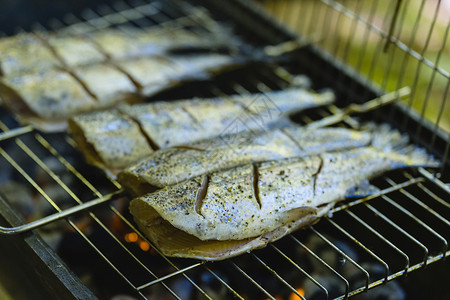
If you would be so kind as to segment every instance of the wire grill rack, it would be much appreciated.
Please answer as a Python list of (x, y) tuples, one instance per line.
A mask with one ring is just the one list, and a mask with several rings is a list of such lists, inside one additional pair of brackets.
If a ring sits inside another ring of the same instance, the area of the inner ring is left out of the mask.
[[(14, 234), (39, 228), (43, 233), (61, 229), (59, 219), (65, 219), (77, 241), (75, 253), (88, 262), (95, 257), (112, 281), (108, 288), (115, 291), (114, 282), (133, 297), (148, 298), (157, 295), (178, 299), (226, 299), (233, 297), (240, 299), (304, 299), (309, 295), (318, 295), (324, 299), (344, 299), (379, 286), (387, 287), (392, 280), (449, 256), (448, 243), (450, 236), (450, 188), (444, 183), (448, 178), (445, 173), (450, 139), (438, 128), (440, 117), (429, 127), (422, 114), (419, 118), (419, 127), (432, 128), (432, 144), (419, 138), (424, 134), (416, 130), (416, 140), (441, 157), (444, 166), (440, 173), (432, 173), (424, 168), (391, 172), (373, 181), (381, 191), (367, 198), (347, 200), (333, 209), (330, 215), (308, 229), (298, 231), (267, 247), (232, 259), (214, 263), (165, 257), (138, 231), (126, 209), (127, 199), (118, 183), (85, 164), (67, 135), (39, 133), (29, 126), (20, 127), (6, 111), (0, 109), (0, 161), (2, 173), (18, 180), (38, 197), (43, 199), (51, 214), (37, 217), (28, 223), (11, 228), (2, 227), (0, 231), (5, 234)], [(84, 32), (129, 24), (141, 27), (174, 23), (198, 32), (212, 31), (225, 20), (228, 12), (238, 8), (252, 16), (256, 14), (251, 2), (232, 1), (228, 4), (212, 1), (201, 1), (202, 4), (175, 0), (150, 2), (142, 1), (118, 2), (87, 10), (80, 16), (68, 15), (61, 19), (49, 20), (48, 24), (36, 24), (34, 30), (58, 30), (70, 32)], [(311, 77), (315, 88), (330, 86), (337, 91), (342, 106), (355, 99), (362, 101), (373, 98), (380, 90), (367, 80), (362, 87), (358, 79), (348, 80), (348, 71), (342, 61), (333, 60), (336, 53), (322, 55), (337, 67), (341, 78), (331, 85), (334, 74), (329, 75), (301, 66), (302, 59), (294, 57), (291, 64), (275, 66), (271, 64), (245, 69), (196, 86), (202, 88), (180, 89), (184, 97), (194, 92), (196, 96), (217, 96), (233, 93), (245, 93), (286, 88), (297, 73), (305, 72)], [(293, 36), (276, 25), (267, 15), (255, 20), (238, 19), (238, 25), (250, 22), (247, 27), (238, 29), (251, 31), (253, 27), (268, 20), (273, 32), (257, 35), (252, 42), (256, 44), (275, 44)], [(368, 29), (386, 37), (385, 31), (374, 27), (337, 1), (322, 1), (328, 8), (365, 25)], [(333, 105), (296, 116), (296, 122), (307, 124), (340, 111), (339, 107)], [(448, 72), (415, 52), (406, 52), (448, 80)], [(359, 119), (348, 117), (339, 126), (359, 128)], [(398, 49), (410, 49), (392, 36), (391, 41)], [(370, 119), (385, 117), (383, 111), (365, 116)], [(219, 13), (212, 18), (208, 8)], [(66, 256), (68, 266), (77, 268)], [(89, 220), (90, 227), (84, 226), (83, 220)], [(395, 115), (389, 107), (391, 122)], [(176, 91), (165, 96), (177, 97)], [(314, 46), (307, 51), (321, 51)], [(276, 34), (281, 30), (285, 36)], [(416, 122), (417, 118), (406, 116)], [(344, 47), (336, 44), (335, 49)]]

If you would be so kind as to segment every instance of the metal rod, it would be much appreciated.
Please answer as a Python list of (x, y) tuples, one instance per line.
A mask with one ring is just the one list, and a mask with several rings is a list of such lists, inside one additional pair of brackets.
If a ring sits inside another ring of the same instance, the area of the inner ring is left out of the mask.
[(405, 275), (406, 273), (407, 268), (408, 269), (410, 262), (408, 255), (400, 249), (394, 244), (390, 241), (384, 236), (374, 229), (368, 223), (364, 221), (351, 211), (346, 209), (346, 213), (349, 215), (359, 223), (361, 224), (381, 240), (387, 244), (393, 249), (399, 253), (404, 259), (405, 261), (405, 265), (404, 267), (405, 271)]
[(271, 247), (275, 250), (284, 258), (297, 269), (304, 275), (312, 282), (323, 291), (326, 296), (326, 300), (327, 298), (328, 300), (329, 296), (328, 290), (313, 277), (289, 257), (277, 247), (273, 244), (270, 244), (270, 248)]
[(342, 280), (345, 285), (345, 295), (344, 299), (347, 299), (349, 291), (349, 284), (346, 278), (344, 277), (321, 258), (314, 252), (311, 250), (295, 237), (291, 235), (291, 239), (293, 240), (299, 245), (303, 248), (312, 256), (318, 261), (322, 264), (334, 274)]
[(141, 290), (155, 284), (165, 280), (182, 273), (200, 266), (207, 262), (205, 261), (204, 261), (189, 266), (183, 269), (178, 270), (167, 275), (159, 278), (157, 279), (140, 286), (137, 287), (136, 290)]
[(331, 213), (335, 213), (349, 208), (358, 204), (363, 203), (376, 198), (390, 193), (398, 190), (405, 187), (419, 183), (424, 181), (424, 178), (414, 178), (402, 183), (382, 190), (364, 198), (353, 201), (349, 203), (343, 204), (336, 207), (331, 210)]
[(421, 248), (422, 248), (423, 252), (423, 260), (426, 260), (428, 256), (429, 251), (427, 247), (410, 234), (407, 232), (393, 221), (368, 203), (365, 203), (365, 206), (371, 210), (376, 216), (381, 218), (382, 219), (388, 224), (393, 227), (398, 231), (402, 233), (405, 236), (412, 241)]
[(331, 224), (340, 231), (351, 240), (361, 248), (366, 251), (369, 255), (376, 259), (379, 263), (383, 265), (385, 269), (385, 275), (384, 279), (386, 282), (389, 274), (389, 269), (390, 269), (387, 263), (383, 260), (371, 250), (362, 243), (351, 234), (342, 227), (332, 220), (333, 219), (326, 218), (329, 223)]
[(268, 266), (264, 261), (255, 254), (253, 253), (250, 254), (261, 264), (271, 273), (279, 280), (291, 290), (291, 292), (295, 294), (303, 300), (306, 300), (301, 294), (284, 279), (273, 269)]
[(335, 245), (328, 239), (314, 228), (310, 229), (325, 242), (341, 255), (347, 260), (349, 261), (365, 275), (366, 281), (365, 283), (366, 291), (368, 290), (370, 276), (368, 272), (361, 266), (357, 263), (349, 256), (346, 254)]
[(105, 197), (97, 198), (84, 203), (64, 210), (29, 223), (11, 228), (0, 226), (0, 234), (6, 234), (10, 235), (22, 233), (35, 229), (39, 228), (52, 222), (56, 221), (74, 214), (88, 209), (110, 201), (114, 199), (117, 196), (123, 193), (123, 190), (119, 190), (104, 196)]
[(231, 262), (232, 266), (235, 268), (243, 275), (252, 283), (262, 292), (268, 297), (272, 300), (277, 300), (268, 292), (257, 282), (243, 270), (234, 262)]
[(392, 103), (402, 97), (409, 95), (410, 91), (410, 87), (404, 87), (398, 90), (384, 95), (373, 99), (362, 104), (352, 104), (332, 115), (307, 125), (306, 128), (311, 129), (315, 129), (332, 125), (338, 123), (342, 121), (351, 114), (356, 113), (366, 113), (373, 110)]
[(13, 129), (3, 132), (0, 133), (0, 141), (1, 141), (24, 134), (30, 132), (34, 130), (33, 126), (29, 125), (22, 127)]

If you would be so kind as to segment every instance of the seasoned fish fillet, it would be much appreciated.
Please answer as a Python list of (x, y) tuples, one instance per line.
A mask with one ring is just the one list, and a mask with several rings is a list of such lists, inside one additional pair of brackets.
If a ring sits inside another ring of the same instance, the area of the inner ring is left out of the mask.
[(209, 53), (204, 54), (199, 54), (164, 56), (154, 56), (138, 58), (129, 60), (117, 61), (114, 63), (118, 66), (133, 78), (135, 82), (139, 83), (142, 87), (141, 93), (146, 96), (151, 96), (165, 89), (175, 86), (188, 80), (197, 80), (210, 78), (212, 74), (218, 73), (230, 68), (238, 66), (240, 62), (228, 55)]
[(60, 61), (56, 58), (52, 52), (35, 34), (29, 33), (22, 33), (15, 36), (0, 39), (0, 76), (11, 77), (39, 71), (61, 66)]
[[(328, 153), (306, 157), (251, 164), (185, 181), (135, 199), (131, 202), (130, 209), (140, 229), (167, 255), (215, 260), (224, 259), (267, 244), (306, 224), (310, 224), (327, 212), (336, 202), (345, 198), (349, 190), (358, 185), (364, 180), (372, 178), (388, 170), (410, 166), (425, 165), (434, 167), (439, 165), (418, 148), (406, 155), (390, 150), (383, 150), (370, 146), (342, 152)], [(163, 237), (157, 235), (163, 232), (167, 235)], [(152, 227), (156, 225), (156, 231), (152, 232)]]
[(196, 34), (188, 29), (173, 26), (165, 27), (157, 27), (139, 29), (128, 27), (124, 27), (119, 30), (115, 29), (108, 29), (94, 32), (89, 35), (92, 40), (113, 60), (120, 60), (125, 58), (146, 56), (153, 55), (163, 55), (176, 50), (182, 52), (182, 50), (201, 49), (212, 51), (216, 49), (229, 48), (231, 36), (225, 31), (218, 33), (203, 33), (202, 35)]
[[(80, 135), (79, 131), (81, 131), (80, 126), (83, 126), (83, 122), (88, 122), (90, 125), (89, 135), (86, 135), (86, 140), (78, 140), (78, 146), (84, 150), (86, 160), (95, 166), (101, 162), (108, 165), (112, 170), (117, 169), (122, 169), (141, 157), (147, 156), (153, 152), (146, 139), (141, 133), (139, 125), (131, 119), (125, 116), (121, 115), (115, 110), (91, 113), (77, 123), (71, 124), (71, 130), (74, 135)], [(90, 143), (90, 136), (102, 137), (96, 140), (97, 151), (89, 151)], [(122, 135), (114, 134), (119, 127)], [(97, 155), (97, 152), (104, 153), (100, 159)], [(117, 160), (116, 157), (121, 157), (121, 160)]]
[[(186, 144), (220, 135), (251, 130), (261, 130), (266, 124), (257, 118), (267, 121), (275, 122), (282, 116), (308, 108), (332, 103), (334, 95), (328, 92), (319, 94), (301, 89), (289, 89), (282, 91), (276, 91), (264, 94), (273, 102), (257, 113), (249, 113), (247, 108), (238, 103), (239, 99), (258, 99), (262, 94), (257, 94), (224, 98), (182, 100), (169, 102), (158, 102), (128, 106), (124, 105), (117, 109), (123, 114), (138, 122), (142, 130), (142, 135), (146, 136), (153, 149), (166, 148), (177, 145)], [(98, 157), (99, 161), (95, 165), (103, 165), (105, 169), (111, 168), (102, 157), (112, 157), (112, 153), (107, 153), (109, 148), (98, 145), (105, 142), (101, 134), (94, 134), (90, 127), (99, 125), (89, 123), (89, 113), (73, 117), (69, 124), (69, 131), (74, 132), (73, 137), (79, 144), (88, 144), (90, 147), (82, 147), (81, 151), (87, 156)], [(292, 105), (276, 107), (277, 102), (291, 101)], [(118, 127), (112, 133), (118, 136), (123, 136), (122, 128)], [(121, 156), (116, 155), (116, 164), (123, 165)], [(272, 117), (268, 121), (267, 114), (272, 112)], [(72, 126), (78, 126), (78, 131), (72, 130)]]
[(107, 56), (99, 50), (95, 44), (85, 36), (79, 35), (68, 36), (57, 33), (58, 34), (43, 35), (43, 37), (54, 51), (61, 59), (68, 68), (72, 68), (78, 66), (102, 62), (106, 60)]
[(71, 72), (59, 69), (50, 69), (41, 72), (15, 77), (5, 77), (0, 80), (0, 97), (9, 108), (18, 115), (20, 120), (25, 123), (30, 123), (43, 131), (59, 131), (66, 128), (66, 122), (69, 117), (85, 112), (107, 108), (118, 103), (134, 103), (139, 102), (146, 96), (176, 85), (197, 75), (202, 76), (209, 71), (222, 69), (226, 66), (233, 66), (233, 58), (227, 55), (213, 54), (192, 55), (190, 60), (184, 57), (167, 58), (163, 60), (158, 57), (139, 58), (135, 60), (123, 61), (117, 63), (126, 73), (106, 63), (101, 63), (75, 67)]
[(66, 119), (77, 113), (94, 109), (98, 104), (96, 100), (87, 92), (72, 75), (62, 70), (50, 69), (46, 71), (17, 77), (3, 78), (0, 82), (0, 97), (5, 105), (18, 116), (21, 122), (34, 124), (39, 128), (49, 131), (55, 131), (62, 130), (65, 126)]
[(74, 73), (85, 85), (88, 90), (94, 95), (97, 102), (96, 109), (101, 109), (113, 106), (118, 103), (133, 103), (140, 102), (142, 97), (138, 95), (137, 89), (133, 82), (122, 72), (110, 65), (105, 63), (106, 64), (96, 64), (95, 67), (89, 66), (81, 66), (74, 69)]
[(292, 157), (299, 157), (340, 150), (366, 146), (372, 142), (372, 134), (343, 128), (325, 128), (314, 130), (306, 130), (301, 127), (294, 126), (282, 129), (275, 129), (257, 133), (245, 132), (234, 135), (218, 137), (184, 146), (159, 150), (130, 166), (118, 175), (118, 179), (122, 186), (135, 195), (141, 195), (191, 178), (225, 169), (231, 168), (248, 163), (282, 159)]

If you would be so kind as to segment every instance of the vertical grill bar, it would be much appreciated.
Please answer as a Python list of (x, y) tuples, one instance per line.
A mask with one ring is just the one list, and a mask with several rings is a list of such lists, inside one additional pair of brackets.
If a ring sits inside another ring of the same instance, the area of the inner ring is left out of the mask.
[(243, 270), (234, 262), (230, 262), (233, 267), (240, 273), (245, 277), (255, 286), (268, 297), (272, 300), (277, 300), (269, 293), (258, 283), (250, 276)]
[(376, 255), (376, 254), (363, 244), (360, 242), (352, 235), (335, 222), (331, 219), (327, 218), (327, 221), (331, 224), (357, 245), (365, 251), (376, 260), (385, 267), (385, 276), (383, 280), (386, 282), (389, 274), (389, 267), (387, 263)]
[[(414, 237), (399, 226), (394, 221), (387, 217), (382, 213), (378, 210), (376, 209), (368, 203), (365, 203), (365, 206), (371, 210), (376, 215), (384, 220), (386, 224), (388, 224), (408, 238), (421, 248), (423, 249), (423, 260), (425, 261), (427, 260), (429, 251), (428, 248)], [(409, 261), (408, 264), (409, 266)]]
[(385, 237), (379, 233), (368, 224), (356, 215), (351, 211), (346, 209), (346, 213), (349, 215), (359, 223), (362, 225), (380, 239), (388, 245), (395, 251), (399, 253), (404, 258), (405, 262), (405, 267), (404, 265), (405, 273), (406, 275), (406, 273), (410, 263), (409, 264), (409, 259), (408, 255), (401, 250), (395, 245), (391, 242)]
[(313, 277), (296, 263), (289, 257), (277, 247), (273, 244), (270, 244), (271, 248), (272, 248), (276, 251), (285, 259), (298, 270), (312, 282), (323, 291), (326, 296), (326, 299), (328, 299), (329, 295), (328, 290)]
[(447, 241), (439, 234), (429, 226), (406, 209), (401, 206), (397, 203), (385, 195), (381, 197), (385, 200), (390, 204), (399, 210), (417, 223), (424, 227), (427, 231), (433, 235), (441, 241), (443, 245), (442, 247), (443, 251), (443, 258), (448, 247)]
[(304, 249), (312, 256), (324, 266), (328, 269), (334, 274), (341, 280), (342, 280), (345, 285), (345, 294), (344, 299), (348, 299), (349, 289), (349, 284), (346, 278), (345, 278), (338, 272), (327, 263), (315, 253), (307, 247), (300, 241), (295, 237), (291, 235), (290, 238)]
[(330, 246), (347, 260), (349, 261), (364, 274), (365, 278), (365, 288), (366, 292), (368, 290), (369, 282), (369, 273), (349, 256), (346, 254), (336, 246), (328, 239), (322, 234), (312, 227), (311, 230), (318, 236), (326, 243)]
[(253, 253), (251, 253), (252, 257), (253, 257), (271, 273), (272, 273), (274, 277), (275, 277), (280, 281), (293, 293), (299, 297), (303, 300), (305, 300), (305, 298), (300, 294), (299, 294), (297, 290), (293, 287), (285, 280), (274, 270), (267, 265), (264, 261), (255, 254)]

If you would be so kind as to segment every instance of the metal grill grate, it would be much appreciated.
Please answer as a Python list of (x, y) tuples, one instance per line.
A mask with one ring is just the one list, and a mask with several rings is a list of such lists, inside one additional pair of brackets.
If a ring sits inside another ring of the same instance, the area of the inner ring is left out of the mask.
[[(233, 297), (240, 299), (298, 299), (316, 293), (324, 298), (342, 299), (382, 285), (387, 288), (389, 281), (444, 258), (450, 254), (447, 243), (450, 237), (450, 220), (449, 187), (439, 179), (448, 180), (445, 167), (437, 175), (425, 170), (391, 172), (373, 181), (382, 191), (367, 198), (347, 201), (332, 209), (333, 218), (326, 217), (313, 227), (299, 231), (267, 247), (236, 258), (214, 263), (164, 257), (135, 227), (126, 209), (127, 198), (122, 194), (118, 183), (105, 177), (98, 171), (84, 164), (69, 136), (62, 134), (42, 134), (29, 127), (20, 127), (6, 111), (0, 109), (0, 161), (2, 173), (21, 182), (23, 187), (32, 190), (35, 198), (42, 198), (50, 213), (59, 212), (47, 218), (43, 216), (31, 216), (29, 225), (2, 229), (3, 233), (16, 233), (39, 227), (43, 234), (64, 228), (75, 237), (76, 245), (75, 255), (81, 256), (89, 268), (89, 262), (99, 262), (111, 281), (107, 286), (109, 290), (144, 298), (156, 296), (179, 299), (226, 299)], [(263, 24), (267, 19), (256, 17), (250, 22), (239, 16), (244, 12), (253, 17), (254, 12), (247, 2), (233, 1), (230, 5), (212, 1), (202, 1), (203, 6), (182, 1), (146, 2), (136, 1), (116, 3), (85, 11), (81, 16), (69, 15), (61, 19), (49, 20), (48, 24), (36, 24), (35, 30), (61, 30), (69, 32), (83, 32), (130, 24), (141, 27), (174, 23), (184, 27), (188, 26), (198, 33), (215, 30), (224, 20), (241, 25), (247, 22), (240, 30), (256, 33), (249, 41), (258, 44), (274, 44), (288, 39), (290, 34), (269, 23), (274, 28), (272, 33), (262, 32), (258, 24)], [(345, 66), (352, 56), (343, 42), (323, 39), (320, 46), (331, 50), (332, 55), (320, 53), (324, 62), (333, 66), (319, 70), (305, 64), (302, 51), (289, 64), (253, 66), (198, 85), (195, 96), (207, 96), (272, 90), (286, 87), (295, 74), (306, 72), (317, 88), (329, 86), (336, 90), (342, 107), (354, 100), (362, 101), (372, 98), (379, 90), (372, 87), (373, 77), (361, 84)], [(409, 114), (412, 98), (406, 110), (388, 108), (388, 120), (394, 124), (396, 109), (402, 113), (404, 130), (415, 133), (415, 140), (443, 159), (444, 167), (447, 160), (450, 139), (439, 128), (444, 108), (431, 127), (425, 122), (424, 111), (417, 119)], [(310, 15), (338, 13), (330, 22), (344, 22), (343, 18), (354, 19), (352, 32), (360, 24), (368, 31), (386, 37), (385, 31), (372, 25), (371, 18), (363, 19), (361, 7), (350, 10), (339, 2), (323, 1), (312, 6)], [(421, 51), (415, 52), (396, 38), (392, 38), (391, 50), (402, 51), (447, 80), (447, 87), (442, 99), (443, 108), (448, 92), (448, 73), (438, 64), (426, 59)], [(303, 125), (341, 111), (335, 105), (296, 116), (296, 120)], [(303, 20), (295, 17), (301, 12), (289, 8), (295, 1), (285, 1), (280, 11), (274, 11), (283, 20)], [(295, 26), (308, 29), (304, 34), (314, 39), (313, 17)], [(359, 119), (348, 117), (339, 126), (358, 128)], [(168, 97), (186, 96), (194, 91), (180, 88)], [(370, 119), (384, 119), (384, 110), (365, 116)], [(67, 264), (76, 270), (77, 264), (66, 255)], [(431, 128), (431, 143), (422, 137)], [(101, 289), (96, 290), (100, 297), (112, 297)], [(67, 228), (56, 219), (66, 219), (71, 229)], [(380, 86), (385, 90), (393, 89), (386, 82)], [(229, 20), (229, 12), (236, 13), (236, 20)], [(322, 74), (337, 67), (338, 73)], [(394, 89), (401, 87), (403, 83), (400, 79)], [(414, 123), (415, 129), (407, 129), (409, 123)], [(314, 47), (304, 51), (321, 51)], [(213, 18), (207, 8), (216, 13)]]

